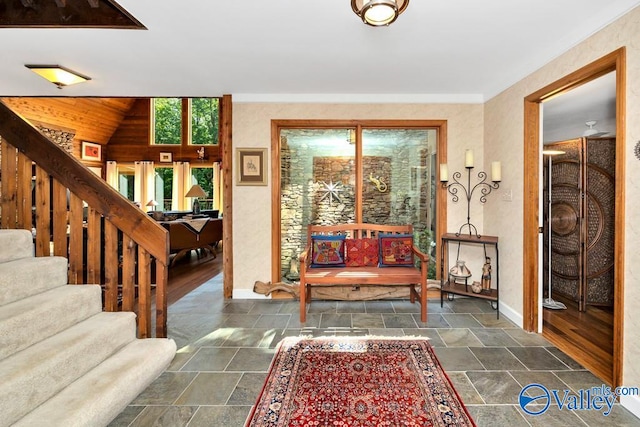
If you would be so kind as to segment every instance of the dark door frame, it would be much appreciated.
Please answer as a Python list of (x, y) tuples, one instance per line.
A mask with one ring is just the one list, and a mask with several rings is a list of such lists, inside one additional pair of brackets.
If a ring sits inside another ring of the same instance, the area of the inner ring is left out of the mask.
[(539, 267), (539, 195), (541, 146), (540, 137), (540, 104), (544, 101), (604, 75), (612, 71), (616, 71), (616, 160), (615, 171), (616, 177), (614, 263), (614, 320), (613, 343), (613, 367), (609, 380), (614, 387), (621, 385), (623, 368), (624, 250), (625, 188), (625, 167), (626, 63), (626, 49), (622, 47), (607, 55), (525, 97), (524, 102), (524, 178), (523, 227), (523, 328), (527, 331), (536, 332), (540, 313), (538, 309)]

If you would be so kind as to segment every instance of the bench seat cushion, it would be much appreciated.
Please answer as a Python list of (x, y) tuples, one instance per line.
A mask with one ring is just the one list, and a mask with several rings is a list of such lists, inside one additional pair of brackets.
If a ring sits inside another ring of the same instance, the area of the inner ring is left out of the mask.
[(355, 285), (363, 284), (392, 285), (420, 284), (421, 280), (421, 274), (419, 270), (413, 267), (398, 267), (382, 269), (378, 267), (344, 267), (339, 269), (333, 268), (315, 268), (307, 270), (305, 277), (306, 283), (317, 285), (326, 284)]

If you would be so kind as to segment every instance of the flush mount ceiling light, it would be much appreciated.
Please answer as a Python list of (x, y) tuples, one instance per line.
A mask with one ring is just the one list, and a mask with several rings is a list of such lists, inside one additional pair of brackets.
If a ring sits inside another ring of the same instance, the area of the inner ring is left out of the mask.
[(37, 74), (56, 85), (60, 89), (66, 86), (91, 80), (91, 78), (69, 69), (58, 65), (24, 65)]
[(353, 10), (362, 20), (366, 24), (373, 26), (387, 26), (396, 20), (399, 15), (408, 7), (409, 0), (351, 0), (351, 5)]

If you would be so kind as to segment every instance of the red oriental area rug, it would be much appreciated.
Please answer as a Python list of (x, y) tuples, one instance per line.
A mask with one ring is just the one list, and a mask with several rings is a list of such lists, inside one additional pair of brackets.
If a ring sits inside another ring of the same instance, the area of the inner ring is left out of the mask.
[(344, 337), (312, 338), (290, 337), (280, 343), (263, 389), (255, 407), (247, 422), (247, 426), (329, 426), (352, 427), (402, 426), (476, 426), (437, 359), (427, 339), (371, 338), (348, 338)]

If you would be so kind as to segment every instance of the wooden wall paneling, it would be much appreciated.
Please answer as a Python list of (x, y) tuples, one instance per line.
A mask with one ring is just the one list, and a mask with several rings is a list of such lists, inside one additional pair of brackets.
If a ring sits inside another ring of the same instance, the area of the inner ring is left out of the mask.
[(104, 224), (104, 284), (105, 288), (104, 305), (105, 310), (111, 312), (118, 311), (118, 275), (119, 271), (118, 240), (118, 230), (110, 221), (105, 219)]
[(72, 192), (70, 196), (69, 207), (69, 262), (68, 279), (70, 284), (80, 284), (84, 283), (83, 265), (84, 243), (83, 210), (83, 201)]
[(50, 256), (50, 251), (50, 175), (40, 167), (36, 167), (35, 198), (36, 235), (35, 248), (36, 256)]
[[(171, 152), (173, 161), (187, 161), (192, 162), (199, 160), (196, 151), (198, 146), (187, 145), (189, 126), (182, 127), (182, 145), (150, 145), (151, 135), (151, 98), (138, 98), (134, 103), (111, 138), (106, 150), (106, 159), (122, 163), (130, 163), (142, 160), (148, 160), (158, 163), (161, 152)], [(205, 146), (207, 165), (221, 160), (221, 151), (220, 146)], [(185, 99), (183, 104), (182, 117), (184, 122), (187, 116), (187, 100)], [(220, 133), (225, 132), (220, 124)]]
[(33, 226), (33, 213), (32, 208), (33, 204), (32, 195), (32, 184), (33, 168), (32, 161), (22, 153), (18, 152), (17, 173), (19, 180), (17, 184), (17, 222), (16, 227), (30, 230)]
[(124, 233), (123, 232), (122, 245), (122, 311), (134, 311), (135, 305), (135, 271), (137, 247), (131, 237)]
[(16, 207), (17, 183), (17, 150), (3, 139), (1, 141), (0, 152), (2, 153), (0, 167), (1, 176), (1, 181), (0, 193), (1, 197), (0, 202), (0, 228), (14, 228), (16, 224), (16, 217), (17, 211)]
[(86, 263), (86, 280), (87, 284), (101, 284), (101, 258), (100, 249), (102, 248), (101, 239), (101, 215), (94, 209), (89, 206), (87, 216), (87, 226), (86, 255), (87, 260)]
[(68, 244), (67, 237), (67, 220), (68, 212), (67, 191), (66, 187), (62, 186), (57, 180), (53, 179), (52, 182), (52, 214), (53, 212), (52, 219), (53, 253), (55, 256), (68, 257), (67, 248)]
[(151, 325), (150, 321), (151, 309), (151, 267), (150, 269), (151, 259), (149, 253), (139, 245), (138, 250), (138, 317), (138, 338), (146, 338), (151, 337)]
[(136, 99), (130, 98), (113, 99), (109, 98), (39, 98), (22, 97), (18, 98), (2, 98), (5, 104), (28, 120), (75, 130), (75, 144), (79, 147), (80, 141), (84, 140), (102, 144), (106, 144), (120, 124), (125, 115)]

